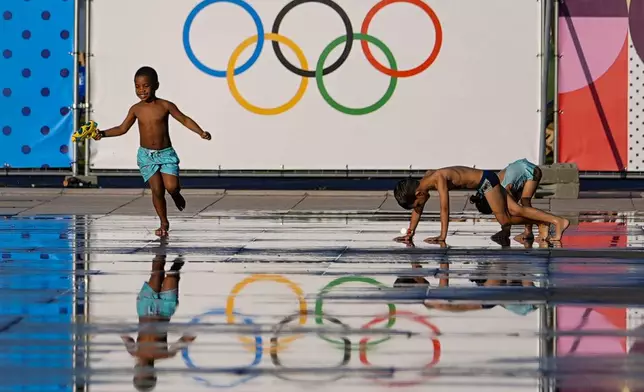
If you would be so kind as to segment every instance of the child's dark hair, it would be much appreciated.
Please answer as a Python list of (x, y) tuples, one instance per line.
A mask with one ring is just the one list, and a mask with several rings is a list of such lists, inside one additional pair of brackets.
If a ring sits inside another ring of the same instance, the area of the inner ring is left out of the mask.
[(135, 79), (138, 77), (143, 76), (147, 77), (151, 83), (155, 85), (159, 83), (157, 71), (151, 67), (147, 66), (142, 66), (144, 67), (139, 68), (135, 74)]
[(147, 359), (142, 363), (137, 363), (135, 366), (135, 374), (133, 378), (133, 384), (136, 390), (142, 392), (146, 392), (154, 390), (157, 384), (157, 377), (156, 373), (154, 369), (154, 359)]
[(492, 214), (492, 211), (487, 200), (484, 195), (479, 194), (481, 193), (477, 193), (474, 195), (470, 196), (470, 203), (475, 205), (478, 211), (483, 214)]
[(393, 285), (394, 288), (417, 287), (424, 287), (428, 285), (429, 285), (429, 283), (426, 279), (422, 278), (422, 282), (418, 282), (414, 277), (398, 277), (395, 281)]
[(154, 390), (157, 384), (157, 376), (149, 376), (144, 378), (133, 378), (133, 384), (136, 390), (140, 392), (146, 392)]
[(408, 178), (409, 179), (402, 180), (398, 182), (394, 190), (394, 196), (399, 205), (403, 208), (407, 210), (411, 210), (416, 199), (416, 191), (420, 183), (419, 181), (414, 179)]

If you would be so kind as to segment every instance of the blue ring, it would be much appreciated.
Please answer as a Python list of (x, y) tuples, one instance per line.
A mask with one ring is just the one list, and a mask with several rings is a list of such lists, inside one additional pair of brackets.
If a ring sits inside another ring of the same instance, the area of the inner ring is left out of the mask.
[[(261, 336), (257, 335), (255, 338), (255, 356), (251, 364), (245, 367), (223, 368), (221, 370), (226, 371), (243, 373), (245, 371), (261, 363), (263, 356), (263, 344)], [(193, 376), (194, 380), (205, 385), (205, 386), (213, 388), (231, 388), (245, 383), (259, 376), (260, 372), (256, 372), (229, 384), (215, 384), (199, 376)], [(216, 308), (195, 317), (188, 323), (192, 325), (199, 324), (203, 317), (211, 315), (226, 315), (226, 309), (222, 308)], [(200, 369), (194, 363), (190, 357), (189, 352), (189, 346), (182, 349), (182, 357), (187, 367), (191, 369)], [(253, 321), (246, 316), (243, 320), (245, 325), (255, 325)], [(237, 316), (243, 316), (236, 312), (232, 312)]]
[(265, 40), (263, 24), (259, 15), (245, 0), (204, 0), (195, 7), (188, 16), (184, 25), (183, 34), (183, 43), (186, 54), (195, 67), (205, 73), (214, 77), (222, 78), (226, 77), (226, 70), (217, 70), (209, 67), (204, 64), (197, 58), (192, 49), (190, 43), (190, 32), (192, 24), (199, 13), (208, 6), (212, 4), (225, 2), (237, 5), (241, 7), (250, 14), (256, 26), (258, 39), (254, 50), (250, 58), (243, 64), (234, 70), (234, 75), (239, 75), (247, 70), (258, 60), (264, 45)]

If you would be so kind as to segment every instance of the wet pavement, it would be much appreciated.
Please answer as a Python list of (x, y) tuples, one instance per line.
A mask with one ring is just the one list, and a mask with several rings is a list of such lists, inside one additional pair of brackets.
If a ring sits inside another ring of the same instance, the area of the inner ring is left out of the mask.
[[(618, 204), (607, 213), (582, 200), (565, 211), (574, 222), (561, 243), (496, 243), (489, 238), (499, 229), (496, 222), (476, 214), (467, 205), (453, 215), (446, 247), (421, 242), (438, 231), (437, 213), (427, 212), (420, 226), (416, 245), (412, 247), (390, 241), (407, 225), (408, 215), (387, 207), (387, 197), (343, 203), (316, 200), (315, 208), (300, 196), (261, 197), (234, 202), (193, 197), (190, 211), (172, 214), (170, 236), (163, 242), (152, 234), (158, 223), (148, 211), (149, 196), (103, 195), (79, 200), (73, 207), (51, 206), (63, 196), (24, 196), (5, 196), (3, 203), (23, 203), (24, 212), (12, 211), (0, 221), (0, 391), (134, 391), (155, 385), (154, 391), (201, 391), (219, 389), (242, 391), (299, 391), (303, 390), (376, 391), (395, 389), (414, 391), (634, 391), (643, 387), (644, 315), (640, 309), (644, 302), (644, 219), (635, 208)], [(138, 318), (153, 311), (171, 319)], [(154, 302), (150, 287), (165, 292)], [(146, 359), (156, 355), (153, 372)], [(177, 287), (178, 306), (174, 307), (173, 289)], [(123, 213), (125, 198), (132, 209)], [(73, 210), (66, 215), (54, 208)]]

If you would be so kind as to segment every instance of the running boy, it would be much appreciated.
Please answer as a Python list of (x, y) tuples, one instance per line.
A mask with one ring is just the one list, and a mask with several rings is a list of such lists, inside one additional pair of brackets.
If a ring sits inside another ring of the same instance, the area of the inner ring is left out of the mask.
[(125, 119), (122, 124), (104, 131), (99, 131), (95, 139), (120, 136), (128, 132), (137, 120), (140, 134), (140, 147), (137, 154), (137, 163), (144, 181), (149, 183), (152, 194), (153, 204), (161, 222), (160, 226), (154, 233), (159, 236), (164, 236), (168, 234), (169, 226), (165, 196), (166, 191), (170, 194), (177, 208), (181, 211), (186, 207), (186, 201), (180, 193), (179, 170), (180, 161), (172, 145), (170, 138), (168, 121), (170, 115), (180, 123), (206, 140), (212, 139), (210, 133), (203, 131), (195, 121), (181, 112), (174, 103), (157, 97), (156, 92), (159, 87), (158, 75), (154, 69), (146, 66), (139, 69), (134, 76), (135, 91), (140, 101), (131, 107)]
[(180, 257), (174, 260), (170, 270), (166, 275), (165, 269), (166, 255), (163, 251), (158, 253), (153, 261), (151, 275), (149, 281), (144, 283), (137, 297), (137, 312), (139, 319), (139, 332), (136, 342), (129, 335), (122, 335), (121, 337), (129, 354), (136, 358), (133, 384), (137, 390), (152, 390), (156, 384), (157, 379), (154, 367), (156, 360), (165, 359), (173, 357), (183, 348), (195, 340), (194, 336), (184, 335), (172, 346), (168, 348), (167, 335), (167, 327), (178, 306), (179, 272), (184, 263)]
[(511, 225), (524, 224), (540, 224), (540, 234), (545, 240), (548, 235), (549, 224), (555, 225), (555, 235), (550, 239), (558, 241), (570, 224), (568, 220), (531, 207), (520, 206), (512, 199), (507, 198), (497, 175), (491, 171), (459, 166), (454, 166), (435, 170), (428, 170), (422, 180), (409, 179), (403, 180), (398, 183), (394, 191), (394, 195), (399, 205), (405, 209), (412, 210), (410, 226), (405, 236), (396, 238), (399, 241), (410, 241), (414, 235), (425, 205), (429, 198), (429, 190), (437, 190), (440, 198), (440, 213), (441, 229), (439, 237), (427, 238), (425, 242), (440, 242), (446, 240), (449, 222), (449, 190), (458, 188), (465, 189), (476, 189), (480, 193), (484, 195), (502, 229), (497, 235), (509, 235), (509, 229)]
[[(534, 196), (541, 180), (542, 176), (542, 172), (538, 166), (525, 159), (521, 159), (511, 163), (498, 174), (501, 185), (507, 192), (507, 197), (512, 199), (523, 206), (532, 207), (531, 200)], [(492, 213), (490, 208), (484, 196), (478, 193), (470, 198), (471, 202), (474, 203), (481, 213), (488, 214)], [(524, 232), (516, 236), (514, 239), (520, 242), (523, 240), (530, 240), (534, 238), (531, 224), (526, 224)]]

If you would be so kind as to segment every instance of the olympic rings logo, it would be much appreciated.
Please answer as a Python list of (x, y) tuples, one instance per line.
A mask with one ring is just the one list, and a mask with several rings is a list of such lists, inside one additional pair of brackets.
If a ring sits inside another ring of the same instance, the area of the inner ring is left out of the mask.
[[(388, 336), (372, 341), (369, 336), (361, 338), (357, 344), (352, 344), (348, 336), (350, 328), (335, 317), (323, 313), (323, 296), (341, 285), (352, 282), (368, 284), (380, 288), (387, 287), (373, 278), (357, 276), (340, 277), (327, 284), (317, 295), (314, 312), (316, 324), (321, 326), (327, 323), (340, 327), (341, 338), (334, 339), (320, 332), (317, 336), (341, 350), (341, 355), (339, 363), (326, 369), (331, 371), (328, 379), (307, 380), (291, 376), (283, 364), (279, 355), (303, 334), (286, 336), (284, 330), (290, 324), (296, 322), (302, 327), (307, 323), (308, 308), (303, 290), (295, 283), (281, 275), (251, 275), (235, 285), (228, 296), (225, 308), (213, 309), (192, 319), (190, 324), (200, 324), (205, 316), (224, 316), (230, 325), (240, 322), (249, 327), (258, 327), (251, 318), (234, 310), (235, 300), (241, 291), (251, 284), (259, 282), (270, 282), (284, 285), (292, 291), (298, 302), (298, 311), (285, 317), (272, 328), (272, 335), (269, 345), (265, 345), (260, 332), (256, 331), (253, 337), (239, 335), (238, 338), (245, 348), (251, 355), (250, 363), (243, 367), (214, 369), (218, 373), (231, 373), (240, 376), (235, 381), (225, 384), (215, 383), (201, 376), (195, 375), (193, 379), (205, 386), (213, 388), (231, 388), (250, 381), (261, 375), (262, 371), (256, 367), (262, 363), (264, 353), (269, 353), (274, 366), (282, 371), (272, 373), (278, 378), (289, 381), (304, 382), (333, 382), (345, 377), (346, 373), (343, 369), (350, 363), (353, 351), (358, 351), (360, 364), (372, 368), (368, 355), (369, 349), (392, 338)], [(369, 321), (360, 327), (361, 330), (368, 330), (382, 324), (388, 329), (395, 325), (397, 318), (405, 318), (429, 329), (430, 340), (432, 348), (431, 359), (423, 367), (426, 371), (439, 363), (441, 355), (441, 345), (439, 340), (440, 330), (424, 316), (406, 311), (397, 311), (394, 304), (387, 304), (388, 312)], [(389, 378), (393, 378), (396, 369), (378, 367), (370, 374), (369, 379), (379, 384), (391, 387), (415, 386), (432, 375), (423, 373), (419, 379), (400, 381), (384, 379), (383, 374)], [(198, 370), (202, 369), (192, 360), (189, 346), (182, 349), (182, 358), (188, 368)], [(316, 369), (311, 369), (318, 373), (326, 373)]]
[[(433, 9), (422, 0), (381, 0), (368, 12), (362, 24), (360, 33), (354, 33), (350, 18), (340, 6), (332, 0), (292, 0), (277, 14), (270, 33), (265, 33), (261, 18), (251, 5), (244, 0), (203, 0), (190, 13), (185, 22), (183, 32), (183, 45), (188, 58), (197, 69), (216, 78), (226, 78), (231, 95), (245, 109), (253, 113), (263, 115), (276, 115), (292, 109), (303, 97), (308, 85), (308, 78), (315, 78), (320, 95), (333, 108), (348, 115), (364, 115), (377, 111), (390, 100), (397, 86), (397, 79), (415, 76), (428, 69), (436, 60), (441, 50), (443, 35), (440, 21)], [(433, 48), (426, 60), (414, 68), (403, 70), (399, 70), (394, 56), (390, 49), (380, 40), (368, 34), (369, 27), (375, 15), (386, 6), (394, 3), (406, 3), (417, 6), (430, 18), (435, 30), (435, 40)], [(257, 34), (243, 41), (232, 53), (225, 70), (214, 69), (206, 65), (199, 60), (192, 49), (190, 39), (190, 32), (196, 16), (207, 7), (216, 3), (231, 3), (244, 9), (252, 18), (256, 27)], [(346, 33), (329, 43), (320, 56), (313, 71), (309, 69), (309, 64), (301, 48), (292, 40), (279, 34), (280, 25), (288, 12), (299, 5), (312, 2), (326, 5), (338, 13), (344, 25)], [(333, 99), (326, 88), (323, 77), (337, 70), (347, 59), (352, 49), (354, 40), (361, 40), (361, 48), (366, 58), (373, 67), (390, 78), (388, 88), (381, 98), (369, 106), (356, 108), (346, 106)], [(295, 95), (287, 102), (277, 107), (265, 108), (254, 105), (244, 98), (237, 88), (235, 76), (240, 75), (253, 66), (260, 56), (266, 40), (271, 41), (274, 52), (281, 64), (293, 73), (302, 78)], [(389, 68), (380, 63), (372, 54), (369, 43), (379, 48), (386, 56)], [(332, 50), (344, 43), (344, 48), (340, 56), (333, 64), (325, 67), (326, 61)], [(240, 66), (236, 66), (240, 54), (253, 43), (257, 44), (249, 59)], [(299, 62), (299, 67), (290, 63), (283, 54), (280, 44), (284, 45), (294, 52)]]

